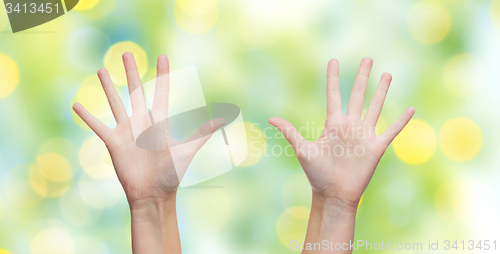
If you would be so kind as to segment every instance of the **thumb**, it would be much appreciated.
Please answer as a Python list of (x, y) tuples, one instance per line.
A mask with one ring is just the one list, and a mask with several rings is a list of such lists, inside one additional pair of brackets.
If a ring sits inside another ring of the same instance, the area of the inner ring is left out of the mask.
[(273, 117), (269, 119), (269, 123), (276, 127), (285, 137), (293, 148), (296, 150), (303, 144), (305, 140), (293, 125), (288, 121), (282, 118), (278, 117)]

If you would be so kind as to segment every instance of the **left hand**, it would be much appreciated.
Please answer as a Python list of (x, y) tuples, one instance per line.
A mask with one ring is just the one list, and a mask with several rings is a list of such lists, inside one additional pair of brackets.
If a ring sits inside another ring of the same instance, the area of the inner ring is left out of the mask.
[(334, 59), (329, 62), (327, 72), (327, 117), (323, 134), (315, 141), (306, 141), (293, 125), (284, 119), (276, 117), (271, 118), (269, 122), (281, 131), (295, 150), (298, 159), (311, 185), (314, 195), (346, 207), (352, 210), (356, 210), (358, 203), (370, 180), (381, 158), (389, 145), (409, 121), (414, 113), (414, 109), (410, 106), (398, 120), (378, 137), (375, 132), (375, 126), (378, 120), (392, 77), (387, 73), (383, 74), (373, 99), (363, 121), (361, 116), (368, 79), (373, 62), (371, 58), (364, 58), (361, 63), (352, 91), (346, 115), (342, 113), (341, 99), (339, 85), (339, 68), (338, 61)]

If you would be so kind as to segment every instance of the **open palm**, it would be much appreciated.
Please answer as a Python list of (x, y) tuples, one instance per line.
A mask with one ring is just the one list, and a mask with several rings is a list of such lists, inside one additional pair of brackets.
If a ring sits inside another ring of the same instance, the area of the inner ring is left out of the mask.
[[(169, 81), (168, 77), (169, 65), (167, 57), (163, 55), (158, 56), (155, 94), (152, 109), (147, 110), (140, 78), (134, 58), (131, 53), (124, 53), (123, 57), (132, 108), (132, 116), (128, 116), (121, 99), (116, 90), (106, 69), (99, 70), (98, 75), (117, 124), (116, 128), (112, 129), (108, 127), (91, 114), (78, 102), (72, 107), (82, 119), (104, 142), (110, 154), (115, 169), (129, 201), (134, 201), (158, 198), (177, 190), (179, 184), (189, 164), (197, 152), (206, 142), (214, 131), (225, 124), (225, 119), (214, 119), (201, 126), (197, 133), (187, 140), (183, 141), (175, 140), (170, 133), (168, 123), (168, 113)], [(149, 143), (138, 146), (138, 137), (147, 130), (153, 135), (144, 139)], [(147, 147), (157, 147), (152, 149)]]
[(409, 107), (398, 120), (379, 136), (375, 132), (375, 126), (378, 120), (391, 80), (391, 75), (387, 73), (383, 74), (373, 99), (363, 121), (361, 116), (368, 79), (373, 62), (370, 58), (363, 58), (352, 91), (346, 115), (342, 113), (341, 97), (339, 87), (339, 68), (338, 61), (334, 59), (329, 62), (327, 72), (327, 117), (323, 133), (316, 141), (308, 141), (304, 139), (293, 125), (283, 118), (274, 117), (268, 121), (281, 131), (295, 150), (297, 157), (307, 176), (314, 192), (326, 198), (334, 198), (349, 206), (356, 207), (378, 164), (387, 147), (405, 126), (414, 114), (414, 109)]

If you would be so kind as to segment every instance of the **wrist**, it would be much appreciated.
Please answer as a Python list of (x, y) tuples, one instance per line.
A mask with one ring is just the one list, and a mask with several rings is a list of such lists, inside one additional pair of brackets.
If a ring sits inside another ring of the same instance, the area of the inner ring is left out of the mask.
[(172, 193), (162, 197), (154, 198), (148, 198), (130, 201), (129, 200), (129, 204), (131, 216), (136, 223), (154, 222), (164, 221), (163, 220), (170, 215), (176, 215), (176, 193)]
[[(334, 241), (340, 243), (346, 243), (353, 239), (354, 235), (354, 226), (355, 224), (357, 207), (351, 205), (344, 202), (340, 199), (333, 197), (326, 197), (313, 191), (313, 197), (307, 233), (305, 241), (306, 242), (311, 244), (320, 243), (324, 240)], [(311, 252), (305, 251), (302, 253), (309, 253)]]
[(164, 204), (168, 203), (175, 202), (177, 191), (172, 191), (174, 192), (169, 192), (162, 196), (158, 197), (137, 198), (133, 199), (128, 199), (129, 206), (131, 210), (136, 209), (142, 209), (147, 208), (154, 207), (160, 204)]
[(150, 254), (163, 253), (181, 253), (176, 212), (176, 195), (164, 195), (159, 198), (147, 198), (129, 201), (131, 217), (132, 248), (134, 253), (146, 253)]
[(327, 214), (336, 217), (355, 217), (357, 210), (359, 202), (347, 202), (339, 198), (335, 197), (326, 197), (323, 195), (314, 191), (313, 192), (312, 203), (312, 207), (318, 209), (324, 210)]

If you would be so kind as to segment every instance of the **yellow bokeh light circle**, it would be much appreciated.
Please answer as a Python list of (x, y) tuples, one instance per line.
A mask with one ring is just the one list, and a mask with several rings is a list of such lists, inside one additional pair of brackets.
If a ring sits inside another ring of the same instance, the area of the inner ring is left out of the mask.
[(216, 0), (177, 0), (174, 9), (174, 16), (177, 23), (181, 29), (188, 33), (193, 34), (200, 34), (208, 31), (212, 28), (216, 21), (218, 17)]
[(231, 217), (232, 212), (231, 205), (228, 195), (222, 191), (214, 190), (206, 191), (208, 190), (201, 190), (192, 194), (188, 201), (187, 207), (189, 220), (192, 226), (199, 230), (212, 232), (221, 230), (227, 224)]
[(97, 19), (101, 19), (109, 15), (113, 10), (116, 6), (118, 0), (108, 0), (104, 1), (98, 0), (80, 0), (78, 4), (74, 8), (74, 10), (78, 11), (82, 16), (88, 19), (96, 20)]
[(414, 39), (418, 42), (425, 45), (434, 44), (441, 42), (446, 37), (450, 30), (451, 26), (451, 18), (449, 12), (442, 5), (435, 1), (431, 0), (425, 0), (415, 4), (409, 12), (407, 21), (409, 32)]
[(44, 177), (51, 181), (58, 182), (62, 182), (71, 180), (73, 175), (70, 163), (62, 156), (56, 153), (46, 153), (38, 156), (36, 160), (37, 166), (38, 164), (38, 169)]
[(459, 97), (469, 97), (475, 94), (485, 85), (487, 73), (486, 72), (486, 68), (480, 60), (474, 56), (469, 54), (462, 54), (452, 57), (447, 63), (444, 68), (443, 75), (444, 83), (447, 89), (455, 95)]
[[(76, 161), (77, 158), (78, 148), (73, 142), (68, 139), (64, 137), (53, 137), (43, 142), (38, 150), (38, 154), (43, 154), (55, 152), (56, 153), (63, 156), (65, 158), (71, 163), (71, 161)], [(72, 168), (73, 167), (77, 166), (72, 164)]]
[(135, 59), (138, 71), (141, 78), (145, 75), (148, 69), (148, 60), (147, 55), (143, 48), (133, 42), (129, 41), (124, 41), (112, 45), (106, 53), (104, 59), (104, 67), (108, 70), (111, 77), (114, 82), (119, 85), (127, 85), (126, 73), (124, 67), (122, 57), (123, 53), (129, 52), (133, 54)]
[(498, 29), (500, 29), (500, 0), (492, 0), (489, 6), (489, 15), (492, 22), (497, 28)]
[(463, 190), (459, 186), (461, 185), (453, 181), (444, 183), (440, 186), (435, 195), (434, 199), (434, 203), (436, 211), (440, 218), (446, 221), (451, 223), (455, 223), (461, 220), (464, 213), (463, 207), (465, 207), (463, 203), (463, 199), (464, 195)]
[(100, 1), (101, 0), (79, 0), (78, 4), (74, 7), (74, 10), (81, 11), (89, 10), (95, 7)]
[(5, 98), (12, 94), (12, 93), (18, 85), (20, 80), (19, 69), (17, 64), (15, 60), (8, 56), (0, 52), (0, 78), (1, 76), (0, 83), (0, 98)]
[(85, 173), (94, 178), (107, 178), (116, 176), (114, 168), (108, 151), (104, 143), (96, 136), (92, 136), (85, 141), (80, 149), (79, 154), (80, 163)]
[(208, 13), (216, 9), (217, 7), (217, 0), (177, 0), (176, 3), (177, 6), (184, 11), (192, 15), (203, 15)]
[(38, 156), (34, 164), (30, 166), (29, 173), (29, 181), (32, 189), (39, 195), (43, 197), (57, 197), (63, 195), (68, 190), (71, 185), (73, 177), (73, 171), (71, 165), (67, 159), (59, 154), (57, 153), (51, 152), (49, 153), (45, 153)]
[(454, 161), (461, 162), (470, 160), (476, 156), (481, 149), (482, 145), (482, 135), (481, 128), (473, 121), (467, 118), (455, 118), (446, 122), (441, 129), (439, 135), (439, 143), (442, 151), (445, 156)]
[(13, 254), (7, 250), (8, 249), (0, 248), (0, 254)]
[[(248, 148), (248, 152), (247, 156), (243, 162), (237, 166), (239, 167), (246, 167), (254, 165), (258, 163), (266, 153), (266, 140), (263, 132), (261, 128), (256, 124), (249, 122), (244, 122), (244, 126), (246, 134), (246, 137), (241, 137), (246, 139)], [(233, 140), (230, 142), (238, 142)]]
[(75, 250), (73, 240), (66, 232), (62, 230), (57, 228), (47, 229), (40, 232), (36, 235), (31, 244), (31, 254), (74, 254)]
[(435, 152), (437, 144), (436, 135), (435, 130), (428, 124), (424, 121), (419, 119), (412, 119), (399, 135), (393, 140), (393, 147), (396, 155), (403, 161), (408, 164), (420, 164), (429, 160)]
[(291, 241), (295, 241), (300, 244), (305, 238), (308, 222), (310, 209), (306, 207), (300, 206), (289, 208), (282, 213), (279, 217), (276, 223), (276, 232), (279, 240), (281, 244), (287, 248), (290, 248)]
[[(49, 184), (48, 184), (46, 179), (41, 173), (36, 165), (32, 165), (30, 166), (29, 175), (29, 183), (33, 191), (35, 191), (39, 196), (43, 197), (47, 197), (50, 195), (49, 192)], [(56, 193), (61, 195), (64, 194), (60, 192), (65, 192), (64, 189), (62, 191), (58, 186), (56, 187), (57, 191)], [(59, 195), (54, 195), (57, 196)]]
[[(88, 77), (83, 81), (75, 95), (72, 101), (72, 104), (77, 102), (84, 106), (91, 114), (100, 120), (105, 123), (112, 119), (112, 113), (110, 109), (109, 104), (102, 87), (100, 82), (96, 74)], [(72, 110), (72, 117), (75, 122), (79, 126), (86, 130), (91, 130), (82, 119)]]

